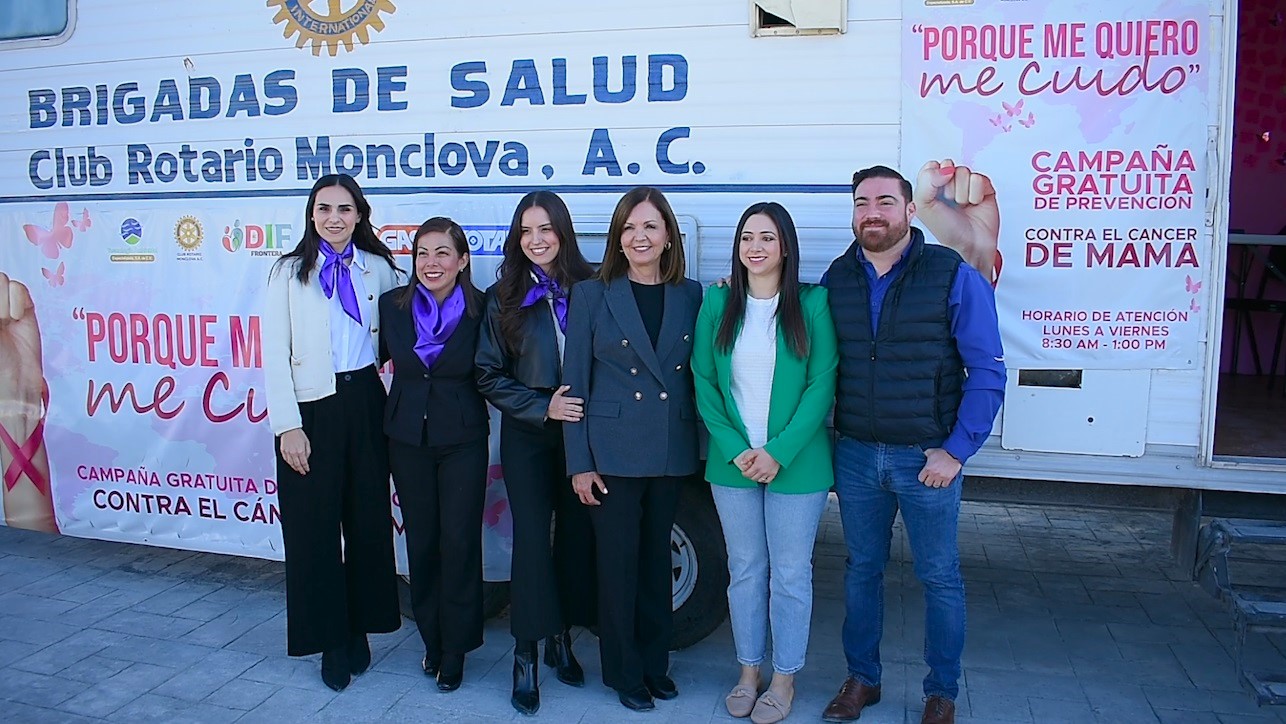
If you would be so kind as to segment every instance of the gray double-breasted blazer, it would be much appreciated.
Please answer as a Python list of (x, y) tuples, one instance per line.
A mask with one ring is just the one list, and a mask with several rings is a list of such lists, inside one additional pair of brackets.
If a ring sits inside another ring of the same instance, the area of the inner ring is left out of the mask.
[(567, 394), (585, 398), (585, 417), (579, 423), (567, 423), (563, 426), (568, 475), (591, 471), (618, 477), (688, 476), (698, 470), (698, 423), (690, 364), (694, 330), (703, 292), (700, 284), (689, 279), (666, 287), (662, 323), (655, 350), (647, 334), (628, 279), (623, 277), (607, 282), (596, 279), (579, 282), (571, 293), (564, 356), (563, 383), (571, 387)]

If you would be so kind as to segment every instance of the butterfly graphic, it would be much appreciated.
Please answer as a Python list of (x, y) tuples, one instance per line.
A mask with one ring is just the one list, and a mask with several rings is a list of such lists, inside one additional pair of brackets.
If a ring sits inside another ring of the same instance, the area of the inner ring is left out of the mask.
[(1011, 105), (1003, 101), (1000, 103), (1008, 116), (1012, 117), (1020, 115), (1023, 109), (1024, 100), (1020, 99), (1016, 104)]
[(78, 231), (85, 231), (91, 227), (92, 223), (89, 213), (87, 209), (82, 208), (82, 215), (81, 219), (71, 219), (71, 225)]
[(49, 229), (33, 224), (24, 224), (23, 229), (27, 238), (32, 244), (37, 246), (47, 258), (56, 259), (59, 255), (62, 249), (71, 248), (73, 240), (73, 232), (69, 222), (69, 208), (67, 202), (59, 202), (55, 207), (51, 226)]
[(1029, 112), (1026, 120), (1020, 117), (1018, 120), (1019, 124), (1025, 127), (1030, 128), (1035, 125), (1035, 120), (1034, 113)]
[(1185, 287), (1187, 292), (1191, 294), (1196, 294), (1201, 291), (1202, 282), (1194, 279), (1189, 275), (1185, 275)]
[(1190, 311), (1195, 312), (1199, 312), (1201, 309), (1200, 305), (1197, 302), (1195, 298), (1190, 302)]
[(48, 281), (51, 287), (59, 287), (65, 284), (65, 262), (60, 262), (55, 270), (42, 268), (41, 271), (43, 275)]

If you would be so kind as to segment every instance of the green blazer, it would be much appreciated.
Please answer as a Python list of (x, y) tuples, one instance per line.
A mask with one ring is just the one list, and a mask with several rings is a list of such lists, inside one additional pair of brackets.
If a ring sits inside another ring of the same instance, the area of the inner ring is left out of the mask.
[[(834, 482), (832, 445), (825, 421), (835, 401), (838, 362), (837, 341), (825, 287), (806, 285), (801, 286), (802, 310), (810, 343), (809, 356), (802, 360), (793, 354), (779, 328), (769, 410), (766, 451), (783, 467), (768, 488), (775, 493), (798, 494), (829, 490)], [(744, 477), (732, 461), (750, 447), (747, 432), (731, 392), (731, 350), (721, 351), (715, 345), (718, 328), (731, 291), (728, 287), (711, 287), (706, 293), (698, 317), (691, 360), (698, 410), (710, 434), (705, 479), (716, 485), (750, 488), (759, 484)]]

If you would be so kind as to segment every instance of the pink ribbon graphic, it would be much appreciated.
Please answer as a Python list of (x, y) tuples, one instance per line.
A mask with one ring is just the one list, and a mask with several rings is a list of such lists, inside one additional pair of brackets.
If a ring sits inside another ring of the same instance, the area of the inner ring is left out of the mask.
[[(3, 444), (13, 458), (4, 473), (3, 479), (6, 490), (12, 490), (15, 486), (24, 473), (42, 494), (49, 495), (49, 483), (35, 467), (34, 460), (35, 453), (43, 443), (43, 436), (45, 420), (43, 415), (25, 443), (20, 447), (6, 430), (0, 425), (0, 444)], [(42, 404), (47, 410), (49, 399), (48, 386), (42, 392)]]

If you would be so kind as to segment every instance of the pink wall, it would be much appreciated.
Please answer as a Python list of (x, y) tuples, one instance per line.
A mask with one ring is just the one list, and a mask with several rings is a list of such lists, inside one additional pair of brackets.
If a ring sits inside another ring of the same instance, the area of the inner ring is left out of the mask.
[[(1240, 0), (1239, 29), (1229, 228), (1257, 234), (1277, 234), (1286, 224), (1286, 0)], [(1281, 314), (1255, 311), (1247, 317), (1254, 326), (1263, 371), (1267, 374)], [(1225, 312), (1221, 371), (1231, 371), (1234, 311), (1228, 308)], [(1230, 249), (1226, 297), (1231, 300), (1237, 293), (1237, 273), (1244, 248)], [(1254, 374), (1254, 361), (1243, 321), (1237, 372)], [(1263, 271), (1262, 257), (1252, 260), (1246, 291), (1247, 296), (1256, 296)], [(1286, 299), (1286, 285), (1271, 278), (1264, 292), (1264, 299)]]
[(1239, 30), (1231, 191), (1230, 228), (1243, 229), (1248, 233), (1275, 234), (1286, 224), (1286, 0), (1241, 0), (1239, 12)]

